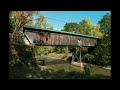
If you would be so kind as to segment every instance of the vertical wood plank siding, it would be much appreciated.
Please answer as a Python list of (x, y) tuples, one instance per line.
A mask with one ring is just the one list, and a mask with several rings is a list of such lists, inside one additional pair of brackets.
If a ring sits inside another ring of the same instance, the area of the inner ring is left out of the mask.
[(44, 31), (37, 31), (29, 30), (25, 30), (26, 35), (27, 35), (31, 42), (35, 45), (47, 45), (45, 46), (50, 45), (48, 46), (53, 45), (60, 45), (67, 46), (65, 45), (70, 46), (79, 46), (78, 42), (79, 41), (77, 40), (82, 41), (82, 46), (93, 46), (97, 43), (97, 39), (96, 38), (84, 37), (85, 36), (72, 35), (61, 33), (48, 32)]

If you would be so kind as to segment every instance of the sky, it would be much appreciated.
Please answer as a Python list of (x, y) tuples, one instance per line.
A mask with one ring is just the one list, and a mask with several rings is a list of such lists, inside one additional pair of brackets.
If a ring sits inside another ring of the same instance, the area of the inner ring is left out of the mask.
[(79, 23), (80, 22), (86, 17), (90, 18), (91, 21), (93, 25), (95, 25), (99, 22), (97, 21), (100, 21), (105, 14), (110, 13), (111, 15), (111, 11), (41, 11), (41, 14), (45, 16), (48, 22), (53, 26), (55, 30), (61, 30), (67, 22), (74, 22)]

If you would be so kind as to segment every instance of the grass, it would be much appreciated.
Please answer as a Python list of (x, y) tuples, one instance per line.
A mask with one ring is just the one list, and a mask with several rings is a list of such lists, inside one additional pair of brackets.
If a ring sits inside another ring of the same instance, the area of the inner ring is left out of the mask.
[(99, 66), (94, 65), (92, 69), (93, 73), (91, 74), (96, 75), (96, 74), (99, 75), (99, 74), (107, 76), (111, 76), (111, 70), (98, 67)]
[(34, 67), (17, 67), (11, 70), (10, 71), (9, 78), (12, 79), (110, 79), (110, 78), (109, 76), (101, 75), (88, 75), (82, 72), (73, 71), (67, 72), (63, 70), (65, 69), (58, 70), (60, 71), (55, 71), (51, 70), (51, 71), (47, 69), (48, 70), (41, 70), (40, 68)]

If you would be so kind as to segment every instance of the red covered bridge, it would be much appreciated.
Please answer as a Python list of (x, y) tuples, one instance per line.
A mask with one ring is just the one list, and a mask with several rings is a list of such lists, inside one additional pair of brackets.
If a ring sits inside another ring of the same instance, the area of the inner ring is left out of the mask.
[[(53, 30), (45, 29), (30, 27), (23, 27), (23, 32), (25, 36), (29, 43), (30, 44), (34, 46), (57, 46), (55, 45), (64, 46), (75, 46), (79, 47), (79, 51), (80, 55), (78, 61), (82, 62), (81, 57), (81, 47), (84, 46), (94, 46), (98, 43), (97, 42), (99, 39), (95, 37), (81, 34), (73, 33), (69, 32), (57, 31)], [(72, 58), (73, 56), (72, 60), (77, 56), (76, 52), (72, 52)], [(81, 66), (81, 63), (80, 64)]]
[(98, 38), (91, 36), (80, 34), (68, 32), (58, 31), (46, 29), (43, 29), (31, 27), (25, 27), (24, 26), (23, 31), (26, 37), (30, 44), (35, 45), (42, 46), (40, 45), (49, 46), (53, 46), (57, 45), (61, 46), (59, 45), (66, 46), (95, 46), (96, 42), (97, 44)]

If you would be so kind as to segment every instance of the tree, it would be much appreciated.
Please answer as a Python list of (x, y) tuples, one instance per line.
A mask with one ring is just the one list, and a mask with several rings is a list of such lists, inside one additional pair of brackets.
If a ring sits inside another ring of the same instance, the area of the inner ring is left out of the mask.
[(48, 22), (44, 16), (42, 14), (37, 20), (34, 25), (36, 26), (34, 27), (42, 28), (53, 29), (53, 26), (49, 23)]
[[(98, 26), (97, 25), (96, 30), (100, 30), (100, 33), (101, 31), (103, 35), (101, 36), (103, 36), (96, 46), (95, 47), (94, 54), (93, 52), (94, 56), (93, 63), (100, 65), (111, 65), (111, 17), (110, 19), (111, 15), (109, 14), (104, 15), (103, 18), (97, 23), (101, 26), (100, 27)], [(97, 35), (97, 32), (96, 33)]]
[[(33, 20), (33, 17), (32, 17), (34, 14), (39, 14), (39, 12), (38, 11), (10, 11), (9, 16), (10, 19), (9, 19), (9, 22), (11, 27), (12, 26), (12, 28), (10, 28), (10, 31), (12, 34), (15, 34), (15, 35), (18, 34), (19, 31), (21, 31), (21, 29), (24, 25), (27, 24), (28, 22), (31, 22)], [(13, 23), (14, 22), (14, 23)], [(12, 30), (11, 30), (12, 29)], [(12, 31), (12, 32), (11, 31)]]
[(92, 32), (93, 36), (100, 38), (102, 38), (103, 34), (100, 30), (100, 24), (97, 24), (93, 29), (93, 34)]
[(80, 24), (74, 23), (76, 22), (70, 23), (66, 23), (63, 29), (62, 30), (62, 31), (73, 32), (75, 33), (88, 35), (98, 37), (102, 37), (103, 35), (101, 31), (100, 30), (100, 24), (98, 24), (95, 26), (93, 25), (89, 18), (86, 18), (80, 22), (78, 23)]
[[(23, 39), (24, 37), (23, 33), (21, 33), (22, 31), (22, 27), (25, 25), (31, 26), (31, 25), (36, 27), (45, 28), (53, 29), (53, 27), (48, 23), (46, 19), (40, 12), (41, 11), (10, 11), (9, 16), (9, 35), (10, 43), (24, 43)], [(39, 47), (40, 48), (35, 48), (39, 50), (36, 52), (41, 53), (41, 52), (46, 53), (48, 51), (48, 52), (52, 52), (52, 50), (48, 47), (44, 47), (43, 50), (41, 46), (41, 48)], [(32, 17), (35, 15), (37, 17)], [(46, 52), (42, 52), (45, 51), (46, 51)]]
[(13, 33), (15, 25), (14, 23), (15, 23), (14, 17), (12, 16), (12, 12), (10, 12), (9, 17), (9, 33)]
[(100, 65), (111, 65), (111, 35), (107, 36), (104, 36), (102, 40), (96, 45), (98, 46), (95, 46), (94, 55), (95, 58), (93, 59), (93, 63)]
[(93, 26), (89, 18), (86, 18), (79, 23), (80, 28), (79, 26), (80, 30), (80, 33), (83, 34), (90, 35), (94, 35), (92, 34), (93, 30), (92, 32)]
[(97, 23), (100, 24), (100, 31), (106, 35), (110, 34), (111, 32), (111, 15), (107, 13), (107, 14), (103, 16), (103, 18)]
[(66, 23), (63, 29), (61, 30), (64, 31), (71, 32), (78, 33), (79, 29), (79, 24), (75, 23), (76, 22), (72, 22), (70, 23)]
[(33, 15), (37, 14), (38, 16), (39, 12), (37, 11), (10, 11), (9, 14), (9, 35), (10, 43), (24, 43), (23, 39), (24, 37), (23, 33), (22, 32), (22, 27), (27, 24), (27, 23), (32, 22), (33, 18)]
[(103, 36), (102, 32), (100, 30), (100, 24), (98, 24), (95, 26), (93, 25), (89, 18), (86, 18), (79, 23), (80, 27), (80, 33), (83, 34), (84, 34), (97, 37), (100, 38)]

